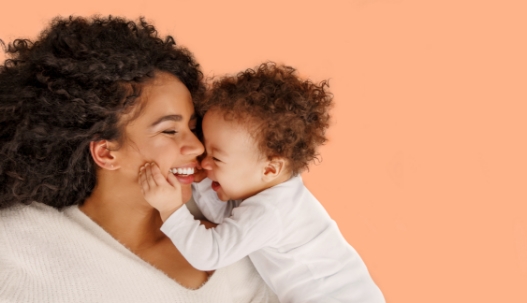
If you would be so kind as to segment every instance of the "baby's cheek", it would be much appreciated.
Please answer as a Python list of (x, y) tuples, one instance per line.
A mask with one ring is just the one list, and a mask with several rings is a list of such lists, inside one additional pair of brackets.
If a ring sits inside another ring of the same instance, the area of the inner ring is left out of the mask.
[(229, 200), (231, 198), (222, 190), (221, 190), (216, 194), (218, 194), (218, 198), (222, 201), (224, 201), (224, 202)]

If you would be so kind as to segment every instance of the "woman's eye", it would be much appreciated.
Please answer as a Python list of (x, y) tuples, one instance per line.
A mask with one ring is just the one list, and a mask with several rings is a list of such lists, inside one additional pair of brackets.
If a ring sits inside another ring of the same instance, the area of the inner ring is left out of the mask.
[(162, 133), (168, 134), (172, 135), (178, 133), (174, 130), (167, 130), (162, 132)]

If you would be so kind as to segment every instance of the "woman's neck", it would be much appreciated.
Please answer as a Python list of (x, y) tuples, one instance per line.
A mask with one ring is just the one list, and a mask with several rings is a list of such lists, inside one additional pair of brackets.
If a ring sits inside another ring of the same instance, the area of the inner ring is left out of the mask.
[(166, 236), (159, 229), (163, 223), (157, 210), (151, 207), (143, 198), (143, 196), (138, 186), (134, 184), (123, 184), (123, 182), (110, 180), (99, 175), (98, 178), (98, 183), (91, 195), (79, 208), (82, 211), (112, 236), (133, 251), (137, 252), (151, 247), (156, 244)]

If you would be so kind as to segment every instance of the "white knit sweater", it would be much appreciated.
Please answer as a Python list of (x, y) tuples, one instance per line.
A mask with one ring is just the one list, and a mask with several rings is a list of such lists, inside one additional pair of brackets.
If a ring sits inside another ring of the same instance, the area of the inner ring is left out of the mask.
[(0, 211), (0, 302), (62, 302), (67, 303), (84, 302), (124, 302), (128, 303), (139, 302), (171, 303), (216, 302), (278, 302), (277, 298), (269, 289), (257, 273), (249, 259), (245, 258), (230, 266), (217, 270), (201, 288), (193, 290), (183, 287), (160, 271), (134, 254), (107, 233), (75, 206), (59, 211), (40, 203), (34, 203), (29, 206), (16, 206)]

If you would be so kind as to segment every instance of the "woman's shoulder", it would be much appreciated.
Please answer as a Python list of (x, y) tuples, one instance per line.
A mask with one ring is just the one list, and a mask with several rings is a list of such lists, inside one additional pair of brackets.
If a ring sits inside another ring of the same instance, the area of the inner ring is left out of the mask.
[(61, 238), (61, 234), (66, 233), (70, 230), (71, 224), (62, 211), (41, 203), (34, 202), (28, 205), (19, 204), (0, 210), (0, 246), (3, 247), (4, 255), (8, 251), (13, 251), (17, 252), (23, 250), (26, 245), (31, 246), (40, 242), (45, 241), (49, 243), (53, 242), (52, 238)]
[(8, 208), (0, 210), (0, 242), (4, 241), (7, 239), (16, 240), (16, 242), (31, 242), (36, 238), (40, 238), (46, 235), (58, 235), (69, 232), (71, 227), (76, 225), (72, 220), (65, 215), (64, 210), (71, 207), (66, 207), (62, 211), (42, 203), (34, 202), (28, 205), (14, 205)]
[(19, 226), (39, 226), (43, 223), (48, 223), (57, 222), (55, 220), (64, 216), (62, 212), (50, 206), (44, 204), (42, 203), (34, 202), (28, 205), (18, 204), (0, 210), (0, 225), (3, 228), (9, 228), (10, 231), (16, 232), (17, 229), (10, 229)]
[(39, 211), (42, 212), (60, 212), (59, 210), (43, 203), (37, 202), (33, 202), (29, 204), (21, 204), (21, 203), (10, 206), (9, 207), (0, 209), (0, 217), (4, 217), (25, 212)]

